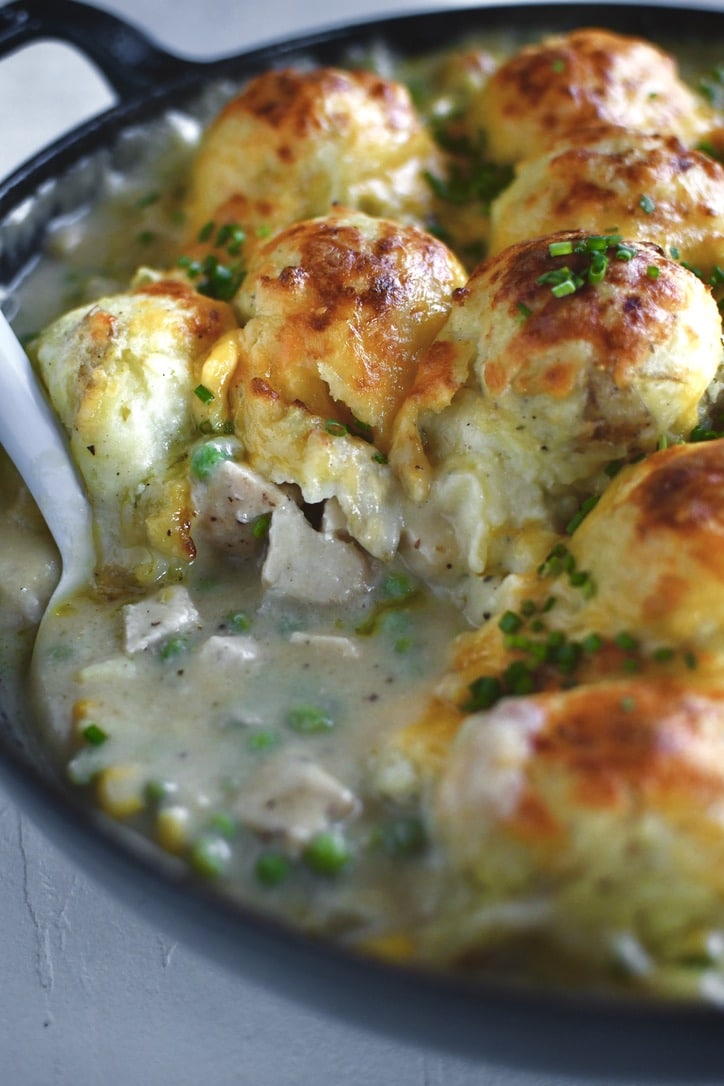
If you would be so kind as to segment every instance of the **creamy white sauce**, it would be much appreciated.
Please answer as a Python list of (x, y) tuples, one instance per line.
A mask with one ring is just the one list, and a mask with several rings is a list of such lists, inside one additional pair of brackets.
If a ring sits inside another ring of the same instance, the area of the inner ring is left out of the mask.
[[(446, 665), (451, 641), (468, 623), (455, 608), (418, 583), (402, 567), (376, 568), (374, 589), (337, 607), (303, 606), (263, 591), (259, 559), (239, 561), (209, 550), (201, 552), (185, 583), (189, 604), (176, 628), (129, 638), (125, 598), (104, 603), (89, 595), (76, 597), (53, 619), (54, 635), (45, 661), (40, 731), (64, 777), (96, 803), (218, 883), (232, 898), (351, 940), (411, 930), (427, 921), (447, 891), (444, 857), (425, 840), (424, 803), (419, 782), (406, 763), (378, 765), (377, 756), (391, 733), (418, 718)], [(48, 253), (14, 294), (18, 332), (31, 333), (57, 313), (89, 297), (123, 288), (138, 263), (162, 266), (177, 243), (176, 192), (168, 180), (182, 171), (200, 131), (191, 117), (172, 116), (152, 131), (137, 167), (124, 175), (112, 172), (99, 209), (57, 225)], [(17, 512), (12, 471), (4, 488), (17, 526), (0, 539), (2, 578), (17, 583), (17, 536), (28, 542), (23, 559), (26, 585), (5, 600), (1, 641), (6, 697), (12, 713), (26, 712), (16, 679), (25, 666), (35, 624), (52, 585), (55, 552), (32, 510)], [(335, 877), (321, 876), (306, 851), (320, 832), (342, 832), (349, 857)], [(222, 92), (213, 91), (200, 113), (209, 116)], [(266, 797), (257, 790), (269, 778), (280, 786)]]

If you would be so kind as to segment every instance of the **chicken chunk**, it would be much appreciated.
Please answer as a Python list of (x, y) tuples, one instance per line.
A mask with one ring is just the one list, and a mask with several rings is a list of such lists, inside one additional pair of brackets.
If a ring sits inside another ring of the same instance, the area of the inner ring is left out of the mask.
[(200, 626), (201, 622), (200, 616), (186, 588), (177, 584), (163, 588), (152, 596), (138, 602), (124, 605), (123, 610), (124, 636), (124, 645), (126, 653), (136, 653), (158, 644), (174, 634), (183, 633)]
[(272, 515), (269, 533), (267, 554), (262, 569), (262, 583), (268, 591), (307, 603), (324, 605), (341, 603), (356, 595), (364, 594), (371, 587), (372, 573), (367, 556), (359, 547), (338, 537), (315, 530), (296, 506), (291, 502), (277, 508)]
[(360, 804), (354, 793), (310, 758), (290, 750), (273, 759), (262, 768), (248, 788), (241, 795), (238, 802), (238, 812), (243, 823), (262, 835), (277, 839), (293, 854), (299, 853), (314, 836), (345, 820), (351, 819), (359, 812)]
[(262, 478), (247, 465), (229, 459), (217, 464), (204, 481), (195, 483), (193, 492), (196, 511), (195, 532), (198, 538), (208, 540), (215, 548), (229, 552), (236, 557), (250, 557), (256, 554), (267, 535), (266, 527), (275, 509), (291, 504), (291, 499), (282, 489)]

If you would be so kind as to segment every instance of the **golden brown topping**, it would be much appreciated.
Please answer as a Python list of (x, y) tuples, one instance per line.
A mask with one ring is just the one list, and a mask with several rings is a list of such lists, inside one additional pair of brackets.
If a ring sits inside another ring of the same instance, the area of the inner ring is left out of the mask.
[(208, 221), (239, 224), (247, 233), (247, 251), (256, 247), (259, 233), (267, 234), (297, 221), (325, 214), (337, 203), (408, 222), (422, 222), (432, 210), (432, 194), (425, 177), (426, 171), (440, 172), (442, 156), (416, 114), (405, 87), (369, 72), (322, 68), (309, 71), (284, 70), (262, 73), (222, 110), (205, 134), (193, 171), (189, 204), (190, 244)]
[(707, 123), (703, 105), (679, 78), (675, 60), (650, 43), (599, 29), (583, 29), (526, 47), (502, 64), (482, 89), (468, 116), (468, 127), (485, 134), (491, 156), (495, 161), (516, 162), (544, 151), (580, 127), (598, 123), (624, 126), (634, 131), (674, 133), (689, 143), (704, 131)]
[(491, 207), (491, 253), (528, 238), (573, 228), (584, 229), (604, 234), (614, 228), (626, 238), (657, 243), (670, 255), (698, 269), (706, 279), (724, 260), (724, 167), (705, 154), (685, 148), (675, 136), (649, 135), (606, 126), (579, 130), (557, 143), (553, 150), (522, 163), (513, 182)]

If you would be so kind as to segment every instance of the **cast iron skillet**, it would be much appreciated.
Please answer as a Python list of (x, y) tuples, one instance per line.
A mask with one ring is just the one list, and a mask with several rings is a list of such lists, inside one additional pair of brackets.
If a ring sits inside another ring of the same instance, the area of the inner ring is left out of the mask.
[[(74, 794), (43, 772), (24, 741), (23, 721), (11, 720), (0, 705), (0, 784), (73, 860), (114, 893), (163, 927), (224, 963), (292, 998), (399, 1038), (526, 1069), (617, 1081), (635, 1075), (638, 1082), (721, 1083), (721, 1013), (712, 1008), (635, 1003), (511, 988), (504, 984), (476, 983), (376, 963), (291, 930), (243, 908), (214, 899), (125, 835), (121, 827), (80, 806)], [(724, 60), (724, 16), (721, 12), (650, 6), (521, 5), (462, 9), (394, 18), (316, 33), (213, 62), (195, 62), (168, 54), (133, 27), (107, 13), (70, 0), (19, 0), (0, 8), (0, 57), (28, 42), (50, 37), (74, 44), (99, 67), (120, 98), (116, 106), (46, 148), (0, 183), (0, 284), (8, 288), (41, 251), (51, 219), (88, 195), (67, 182), (79, 162), (113, 151), (123, 133), (198, 98), (210, 80), (242, 80), (266, 68), (305, 57), (322, 64), (337, 63), (352, 48), (383, 42), (405, 56), (436, 49), (476, 32), (529, 25), (532, 33), (595, 24), (649, 38), (721, 40)]]

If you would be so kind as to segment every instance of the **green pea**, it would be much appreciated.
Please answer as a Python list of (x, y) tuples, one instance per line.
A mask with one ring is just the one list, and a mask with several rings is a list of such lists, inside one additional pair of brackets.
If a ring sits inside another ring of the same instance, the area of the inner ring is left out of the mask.
[(160, 658), (164, 660), (171, 660), (177, 657), (186, 651), (188, 647), (188, 642), (187, 638), (181, 635), (174, 635), (165, 640), (160, 647), (159, 652)]
[(231, 857), (231, 849), (227, 841), (222, 837), (210, 834), (201, 836), (195, 840), (191, 846), (188, 859), (191, 867), (196, 873), (205, 878), (212, 879), (220, 877), (227, 867)]
[(311, 839), (303, 854), (304, 861), (310, 870), (319, 875), (332, 876), (341, 872), (349, 863), (351, 856), (350, 848), (344, 833), (337, 828), (319, 833)]
[(292, 862), (286, 854), (276, 850), (268, 850), (258, 856), (254, 869), (257, 880), (264, 886), (271, 887), (281, 884), (290, 874), (292, 867)]
[(230, 438), (217, 438), (204, 443), (196, 447), (191, 456), (191, 469), (196, 478), (203, 481), (209, 478), (218, 464), (226, 460), (233, 459), (239, 448), (239, 443)]
[(279, 738), (274, 732), (265, 730), (259, 730), (248, 736), (247, 745), (247, 749), (252, 752), (263, 752), (273, 748), (279, 742)]

